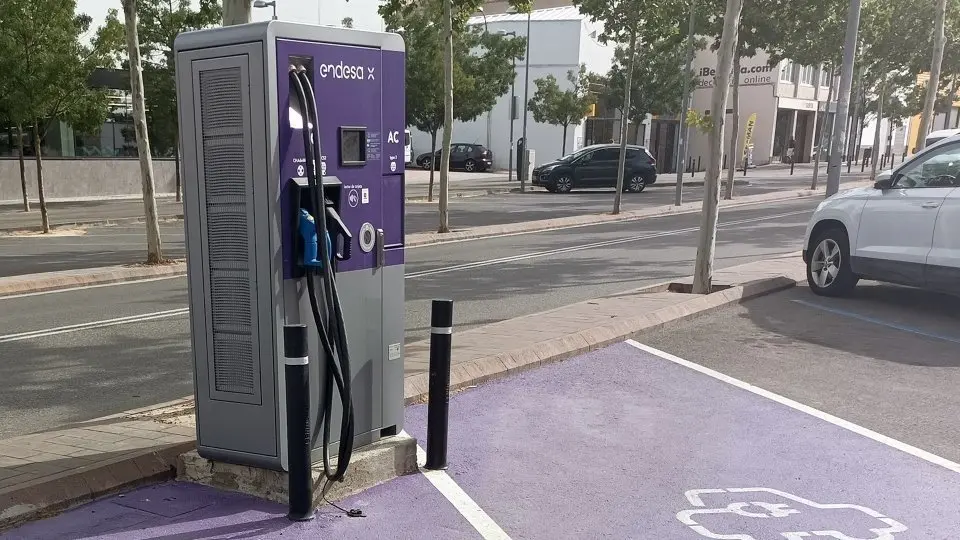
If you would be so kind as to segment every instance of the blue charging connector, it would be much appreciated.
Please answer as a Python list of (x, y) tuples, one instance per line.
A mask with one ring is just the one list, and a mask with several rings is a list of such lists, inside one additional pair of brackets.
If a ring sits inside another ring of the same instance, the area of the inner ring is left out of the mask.
[[(299, 227), (299, 231), (303, 241), (303, 266), (319, 268), (323, 265), (322, 261), (318, 259), (319, 253), (318, 241), (314, 217), (306, 209), (300, 209)], [(327, 246), (327, 253), (333, 254), (331, 239), (328, 232), (325, 239)]]

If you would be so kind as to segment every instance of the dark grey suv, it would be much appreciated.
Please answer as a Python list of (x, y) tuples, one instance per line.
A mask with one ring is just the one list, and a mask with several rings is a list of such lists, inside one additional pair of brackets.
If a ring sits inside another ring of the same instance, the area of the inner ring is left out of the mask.
[[(620, 146), (615, 144), (604, 144), (586, 147), (572, 154), (537, 167), (533, 171), (532, 185), (543, 187), (552, 193), (565, 193), (577, 188), (607, 188), (616, 187)], [(647, 186), (655, 183), (657, 178), (656, 160), (644, 146), (626, 145), (624, 191), (635, 192), (642, 192)]]

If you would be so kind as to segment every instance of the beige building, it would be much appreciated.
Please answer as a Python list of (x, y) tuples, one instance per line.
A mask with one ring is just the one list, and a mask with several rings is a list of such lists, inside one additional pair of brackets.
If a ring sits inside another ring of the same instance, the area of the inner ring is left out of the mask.
[[(836, 107), (828, 102), (830, 74), (820, 66), (802, 66), (785, 60), (778, 65), (770, 66), (768, 53), (758, 50), (754, 58), (742, 58), (740, 78), (740, 139), (739, 156), (743, 151), (743, 132), (748, 119), (752, 114), (756, 114), (756, 123), (753, 129), (752, 144), (752, 162), (757, 165), (785, 161), (790, 140), (794, 141), (794, 153), (798, 162), (809, 162), (818, 144), (816, 138), (823, 118), (832, 119)], [(696, 87), (693, 93), (691, 108), (701, 113), (709, 113), (717, 56), (715, 52), (705, 49), (697, 53), (694, 64)], [(689, 155), (694, 161), (707, 159), (707, 136), (692, 129)], [(727, 111), (727, 126), (730, 122), (731, 104), (728, 100)]]

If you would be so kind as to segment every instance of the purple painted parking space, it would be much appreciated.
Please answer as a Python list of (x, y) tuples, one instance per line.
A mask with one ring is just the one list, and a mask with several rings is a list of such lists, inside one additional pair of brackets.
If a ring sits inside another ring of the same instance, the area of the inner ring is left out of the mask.
[(124, 540), (161, 539), (165, 540), (220, 539), (307, 539), (328, 538), (364, 540), (480, 539), (479, 535), (422, 475), (412, 475), (381, 485), (341, 503), (346, 508), (361, 508), (368, 516), (363, 518), (349, 518), (330, 506), (322, 507), (312, 522), (292, 523), (286, 519), (286, 507), (244, 495), (223, 492), (203, 486), (176, 482), (151, 486), (89, 504), (53, 518), (31, 524), (1, 535), (2, 540), (35, 540), (70, 539)]
[[(622, 344), (457, 394), (451, 399), (450, 476), (513, 540), (578, 538), (789, 540), (824, 538), (891, 539), (960, 537), (960, 513), (953, 502), (960, 498), (960, 482), (954, 472), (825, 421), (633, 347)], [(342, 504), (363, 509), (367, 518), (350, 519), (325, 506), (313, 523), (289, 524), (280, 505), (191, 485), (174, 483), (150, 487), (81, 507), (63, 515), (15, 530), (1, 538), (193, 539), (212, 538), (476, 539), (481, 537), (424, 476), (414, 474), (375, 488)], [(407, 409), (407, 429), (424, 443), (426, 406)]]
[[(534, 539), (575, 538), (720, 538), (711, 534), (746, 540), (817, 538), (816, 532), (834, 532), (856, 538), (960, 538), (960, 512), (953, 503), (960, 495), (958, 474), (832, 424), (623, 344), (461, 393), (451, 400), (450, 475), (511, 537)], [(409, 408), (407, 430), (422, 438), (426, 407)], [(847, 538), (822, 534), (823, 538)]]

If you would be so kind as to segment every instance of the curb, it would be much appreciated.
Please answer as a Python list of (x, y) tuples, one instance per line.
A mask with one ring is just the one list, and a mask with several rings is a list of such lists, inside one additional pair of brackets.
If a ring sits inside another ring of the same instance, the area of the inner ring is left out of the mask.
[[(606, 214), (592, 214), (497, 225), (483, 226), (447, 233), (414, 233), (406, 236), (405, 247), (410, 248), (430, 246), (445, 243), (480, 239), (493, 236), (507, 236), (612, 223), (633, 221), (660, 216), (689, 214), (702, 211), (702, 203), (698, 201), (677, 206), (667, 205), (627, 212), (618, 215)], [(117, 266), (78, 270), (30, 274), (0, 278), (0, 297), (50, 291), (77, 287), (118, 283), (161, 277), (170, 277), (186, 275), (186, 262), (178, 262), (173, 264), (153, 267), (143, 266)], [(733, 208), (767, 202), (778, 202), (823, 195), (825, 191), (804, 189), (747, 196), (728, 201), (720, 200), (720, 208)], [(868, 182), (848, 183), (844, 190), (872, 184)]]
[[(643, 333), (661, 330), (669, 325), (700, 317), (741, 302), (794, 287), (800, 281), (799, 276), (777, 276), (727, 288), (719, 284), (715, 285), (714, 289), (722, 289), (707, 295), (692, 295), (690, 300), (653, 311), (643, 316), (604, 325), (524, 347), (504, 354), (499, 354), (453, 365), (450, 377), (450, 389), (452, 393), (544, 365), (561, 361), (636, 337)], [(405, 379), (405, 405), (421, 404), (427, 402), (430, 373), (421, 373)], [(658, 292), (683, 289), (668, 282), (629, 292)]]
[(72, 507), (92, 501), (98, 498), (145, 484), (173, 479), (176, 474), (178, 458), (181, 454), (192, 451), (196, 445), (194, 441), (186, 443), (172, 444), (161, 447), (150, 452), (124, 456), (110, 462), (101, 463), (97, 466), (43, 478), (11, 492), (0, 494), (0, 532), (24, 523), (50, 517)]
[[(444, 243), (477, 239), (492, 236), (503, 236), (620, 222), (628, 222), (653, 217), (694, 213), (702, 211), (702, 201), (684, 203), (680, 206), (668, 205), (625, 212), (617, 215), (609, 214), (590, 214), (498, 225), (480, 226), (448, 233), (414, 233), (406, 236), (405, 247), (411, 248)], [(798, 190), (782, 191), (741, 197), (731, 200), (720, 200), (720, 208), (732, 208), (766, 202), (777, 202), (817, 196), (825, 193), (824, 189), (810, 190)], [(868, 183), (858, 182), (845, 185), (844, 190), (864, 186)]]

